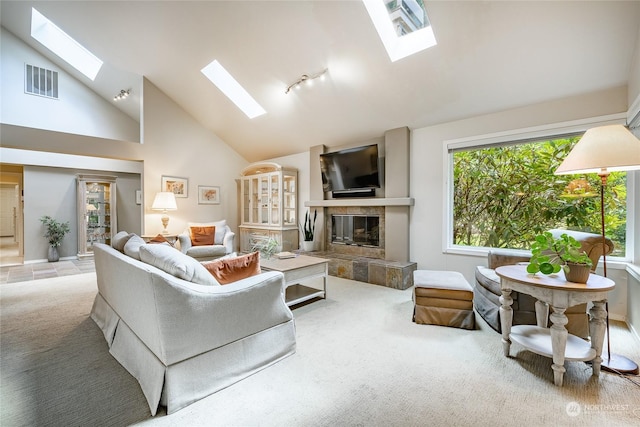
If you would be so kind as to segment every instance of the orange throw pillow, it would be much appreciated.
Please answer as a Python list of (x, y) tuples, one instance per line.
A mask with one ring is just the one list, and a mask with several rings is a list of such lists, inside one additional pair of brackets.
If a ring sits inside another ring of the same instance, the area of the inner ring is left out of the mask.
[(214, 245), (215, 230), (215, 226), (208, 226), (204, 227), (196, 226), (191, 226), (190, 229), (190, 235), (192, 246)]
[(232, 258), (227, 258), (220, 260), (215, 260), (203, 263), (204, 267), (208, 270), (221, 285), (227, 284), (256, 275), (261, 273), (260, 262), (259, 264), (260, 256), (259, 252), (253, 252), (253, 253)]
[(150, 243), (169, 243), (168, 241), (165, 237), (160, 234), (159, 234), (153, 238), (148, 242)]

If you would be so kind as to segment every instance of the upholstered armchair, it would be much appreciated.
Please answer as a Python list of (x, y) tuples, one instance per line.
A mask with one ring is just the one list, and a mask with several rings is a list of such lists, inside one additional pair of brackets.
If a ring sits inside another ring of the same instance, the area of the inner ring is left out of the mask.
[(231, 231), (225, 220), (220, 221), (204, 223), (188, 223), (185, 231), (178, 236), (178, 242), (180, 251), (200, 261), (206, 261), (214, 259), (230, 254), (234, 252), (234, 247), (235, 233)]
[[(529, 261), (530, 255), (519, 256), (505, 250), (495, 249), (488, 253), (487, 267), (477, 266), (475, 274), (474, 307), (479, 315), (497, 332), (501, 332), (499, 313), (500, 304), (499, 299), (501, 295), (500, 279), (494, 271), (497, 267), (504, 265), (510, 265)], [(553, 229), (549, 230), (556, 238), (565, 233), (575, 238), (581, 245), (581, 249), (586, 252), (589, 257), (593, 262), (592, 271), (596, 269), (599, 259), (603, 254), (602, 235), (568, 230)], [(513, 291), (511, 295), (513, 299), (513, 325), (524, 324), (536, 324), (535, 297)], [(565, 313), (568, 319), (567, 329), (571, 334), (584, 338), (589, 338), (588, 316), (586, 304), (582, 304), (568, 308)], [(606, 254), (612, 253), (614, 247), (613, 242), (607, 238), (605, 246)]]

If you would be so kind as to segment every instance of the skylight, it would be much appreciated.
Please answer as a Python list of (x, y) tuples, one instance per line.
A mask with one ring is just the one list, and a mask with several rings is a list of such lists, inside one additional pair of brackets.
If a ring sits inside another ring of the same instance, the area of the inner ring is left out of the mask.
[[(432, 28), (427, 18), (422, 5), (417, 0), (362, 0), (392, 62), (396, 61), (433, 46), (437, 44)], [(397, 31), (394, 26), (398, 27)]]
[(255, 100), (233, 77), (216, 59), (200, 71), (213, 83), (239, 108), (251, 119), (264, 114), (267, 112)]
[(32, 8), (31, 29), (31, 36), (72, 66), (90, 79), (94, 80), (101, 67), (103, 62), (89, 51), (34, 8)]

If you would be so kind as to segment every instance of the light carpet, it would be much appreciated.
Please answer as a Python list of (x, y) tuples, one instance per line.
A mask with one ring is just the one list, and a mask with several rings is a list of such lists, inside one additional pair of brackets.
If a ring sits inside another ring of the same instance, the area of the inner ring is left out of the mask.
[[(563, 387), (554, 386), (550, 359), (531, 353), (514, 344), (509, 359), (502, 354), (501, 338), (478, 317), (478, 331), (412, 324), (411, 290), (403, 291), (332, 277), (328, 281), (328, 298), (294, 309), (298, 352), (277, 364), (168, 416), (162, 409), (152, 418), (138, 383), (111, 357), (99, 328), (88, 317), (96, 291), (95, 273), (0, 285), (0, 423), (3, 427), (32, 425), (65, 426), (101, 425), (178, 426), (447, 426), (578, 425), (609, 426), (640, 425), (640, 387), (627, 379), (605, 372), (594, 378), (588, 365), (580, 362), (568, 362)], [(640, 361), (640, 344), (618, 323), (612, 329), (613, 351)]]

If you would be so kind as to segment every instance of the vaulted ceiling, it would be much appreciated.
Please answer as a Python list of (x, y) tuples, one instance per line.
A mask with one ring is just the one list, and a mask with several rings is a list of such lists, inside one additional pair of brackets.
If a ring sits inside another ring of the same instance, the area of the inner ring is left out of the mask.
[[(52, 60), (57, 59), (29, 35), (30, 10), (33, 6), (106, 62), (94, 83), (79, 75), (78, 79), (109, 100), (126, 85), (136, 87), (140, 75), (147, 78), (204, 126), (214, 132), (249, 161), (300, 153), (317, 144), (332, 146), (379, 137), (387, 130), (403, 126), (417, 128), (540, 102), (627, 85), (640, 27), (640, 1), (530, 1), (426, 1), (426, 7), (438, 44), (433, 48), (391, 63), (361, 1), (69, 1), (2, 1), (0, 5), (1, 25)], [(200, 69), (216, 58), (268, 112), (264, 115), (250, 120), (201, 74)], [(329, 68), (326, 81), (285, 95), (285, 88), (303, 75), (317, 72)]]

